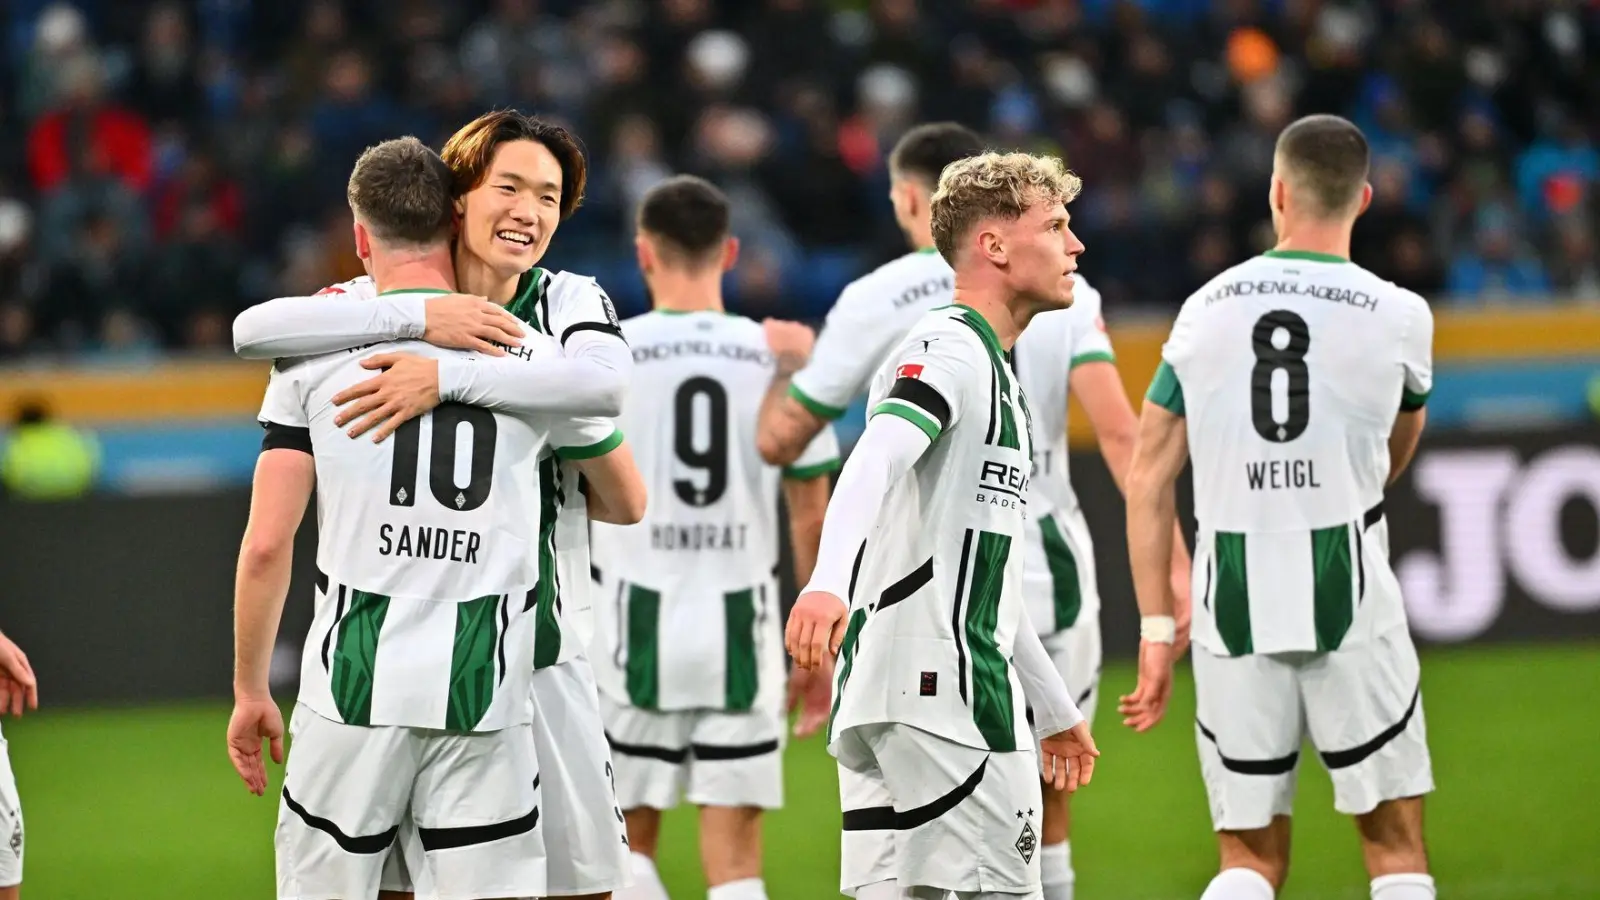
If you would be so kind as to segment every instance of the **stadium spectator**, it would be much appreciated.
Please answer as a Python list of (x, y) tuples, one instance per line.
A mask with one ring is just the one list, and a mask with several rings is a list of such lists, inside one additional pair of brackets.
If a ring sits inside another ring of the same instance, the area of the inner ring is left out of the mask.
[[(1269, 230), (1253, 193), (1271, 166), (1272, 138), (1288, 119), (1311, 112), (1341, 112), (1365, 127), (1373, 145), (1375, 206), (1356, 228), (1357, 253), (1369, 267), (1416, 289), (1478, 303), (1514, 293), (1524, 302), (1591, 293), (1594, 235), (1600, 232), (1600, 154), (1592, 111), (1600, 101), (1600, 17), (1560, 4), (1283, 3), (1251, 0), (958, 0), (942, 5), (899, 0), (663, 0), (657, 4), (611, 0), (407, 0), (376, 7), (371, 0), (253, 0), (249, 2), (21, 0), (6, 7), (13, 65), (0, 68), (0, 123), (28, 137), (0, 157), (0, 178), (34, 218), (27, 267), (0, 258), (0, 298), (32, 352), (91, 345), (61, 341), (53, 305), (15, 287), (20, 269), (58, 269), (82, 251), (73, 245), (97, 218), (116, 221), (117, 268), (148, 273), (184, 256), (184, 219), (203, 218), (229, 245), (216, 304), (246, 303), (291, 284), (312, 288), (353, 272), (338, 186), (357, 152), (372, 142), (410, 132), (430, 141), (488, 106), (513, 105), (558, 118), (585, 138), (594, 176), (589, 206), (564, 227), (552, 263), (606, 278), (624, 312), (643, 308), (642, 286), (631, 274), (630, 208), (642, 191), (674, 170), (709, 175), (734, 197), (752, 297), (730, 285), (735, 305), (761, 297), (784, 315), (818, 317), (846, 280), (895, 254), (900, 241), (880, 202), (888, 188), (883, 155), (910, 122), (952, 118), (982, 130), (991, 144), (1059, 154), (1087, 181), (1075, 225), (1089, 250), (1084, 263), (1114, 311), (1142, 306), (1167, 315), (1199, 278), (1261, 250)], [(200, 335), (137, 281), (117, 309), (174, 349)]]
[(16, 421), (0, 459), (0, 478), (8, 494), (15, 499), (38, 501), (55, 501), (73, 499), (89, 492), (100, 466), (98, 444), (91, 434), (54, 418), (45, 404), (38, 399), (28, 399), (19, 404)]

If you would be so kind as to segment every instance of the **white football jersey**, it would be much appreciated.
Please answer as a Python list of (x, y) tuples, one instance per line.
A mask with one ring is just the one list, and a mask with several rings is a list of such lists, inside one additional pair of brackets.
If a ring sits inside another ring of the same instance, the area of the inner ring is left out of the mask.
[(807, 366), (792, 377), (790, 395), (824, 420), (836, 420), (856, 397), (867, 389), (869, 380), (892, 350), (926, 312), (953, 303), (954, 275), (951, 267), (931, 248), (908, 253), (851, 282), (841, 293), (829, 313)]
[[(535, 669), (569, 660), (582, 652), (589, 639), (594, 593), (590, 572), (588, 512), (578, 470), (569, 462), (558, 459), (541, 463), (540, 472), (547, 500), (554, 499), (553, 512), (540, 509), (541, 522), (547, 513), (554, 515), (552, 535), (556, 577), (546, 580), (536, 621), (537, 647)], [(593, 278), (565, 272), (553, 272), (535, 267), (520, 278), (516, 294), (505, 309), (533, 327), (535, 332), (549, 336), (569, 355), (584, 341), (623, 340), (613, 303)], [(370, 299), (378, 295), (373, 280), (365, 276), (324, 289), (323, 293), (342, 293), (354, 299)], [(619, 433), (609, 444), (589, 449), (589, 456), (609, 452), (622, 440)]]
[(762, 461), (755, 446), (759, 409), (776, 364), (759, 322), (714, 310), (685, 313), (657, 311), (627, 320), (622, 327), (634, 355), (633, 379), (623, 420), (651, 498), (643, 522), (627, 527), (595, 523), (592, 534), (594, 562), (603, 584), (593, 659), (601, 688), (620, 702), (650, 710), (745, 710), (781, 683), (783, 666), (777, 572), (780, 553), (779, 478), (822, 478), (839, 467), (839, 448), (831, 426), (822, 429), (791, 468), (781, 470)]
[(836, 676), (836, 706), (829, 742), (835, 755), (851, 752), (840, 740), (852, 728), (881, 723), (905, 723), (967, 746), (1007, 752), (1032, 748), (1020, 684), (1010, 662), (1017, 630), (1023, 623), (1024, 509), (1031, 469), (1031, 426), (1026, 399), (990, 325), (969, 307), (953, 306), (928, 313), (891, 353), (874, 378), (869, 397), (870, 415), (899, 415), (923, 429), (933, 441), (909, 474), (892, 486), (859, 556), (848, 599), (850, 613)]
[(1166, 343), (1148, 398), (1186, 417), (1199, 530), (1194, 571), (1193, 641), (1220, 655), (1330, 650), (1372, 638), (1406, 621), (1391, 566), (1381, 506), (1391, 464), (1387, 444), (1398, 410), (1421, 408), (1432, 386), (1432, 315), (1424, 299), (1342, 258), (1313, 253), (1273, 252), (1239, 264), (1214, 279), (1185, 301)]
[(1027, 506), (1026, 539), (1030, 547), (1025, 586), (1030, 619), (1041, 636), (1057, 633), (1099, 615), (1100, 606), (1091, 534), (1070, 480), (1067, 434), (1069, 379), (1073, 367), (1092, 362), (1114, 362), (1113, 349), (1103, 321), (1100, 295), (1082, 278), (1075, 275), (1074, 304), (1069, 308), (1036, 314), (1013, 346), (1011, 362), (1034, 417), (1033, 469)]
[[(550, 592), (554, 555), (539, 462), (554, 447), (586, 453), (621, 440), (609, 420), (560, 417), (519, 417), (449, 402), (404, 425), (382, 443), (351, 437), (333, 422), (337, 409), (330, 400), (339, 391), (374, 375), (358, 363), (374, 353), (399, 351), (435, 357), (458, 353), (410, 341), (379, 344), (280, 364), (269, 384), (259, 417), (269, 432), (265, 446), (292, 446), (316, 457), (319, 579), (313, 623), (303, 653), (300, 700), (325, 717), (357, 725), (398, 725), (464, 731), (491, 730), (529, 721), (528, 686), (535, 651), (535, 614)], [(551, 340), (528, 341), (521, 358), (560, 352)]]

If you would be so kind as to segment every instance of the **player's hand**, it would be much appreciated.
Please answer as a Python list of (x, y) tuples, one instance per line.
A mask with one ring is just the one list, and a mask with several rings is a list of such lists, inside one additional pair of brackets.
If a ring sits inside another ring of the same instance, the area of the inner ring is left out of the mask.
[(276, 703), (269, 698), (241, 698), (237, 700), (228, 726), (227, 741), (230, 760), (249, 791), (258, 796), (264, 795), (268, 780), (262, 753), (262, 740), (268, 740), (272, 762), (280, 764), (284, 761), (284, 725), (281, 712)]
[(1160, 642), (1141, 641), (1138, 667), (1139, 673), (1137, 686), (1132, 694), (1120, 697), (1118, 710), (1124, 717), (1123, 724), (1143, 733), (1158, 724), (1164, 716), (1171, 692), (1174, 645)]
[(480, 296), (464, 294), (451, 294), (428, 299), (425, 303), (425, 329), (422, 340), (439, 347), (477, 351), (501, 357), (505, 352), (500, 345), (517, 346), (524, 334), (522, 323), (502, 307)]
[(769, 318), (762, 322), (768, 346), (775, 355), (779, 371), (787, 375), (803, 369), (811, 354), (815, 340), (815, 334), (811, 328), (801, 323)]
[(374, 428), (373, 443), (381, 442), (407, 421), (427, 413), (440, 404), (438, 360), (404, 353), (383, 353), (361, 360), (362, 368), (383, 370), (381, 374), (345, 389), (333, 397), (333, 403), (341, 408), (334, 423), (340, 427), (355, 421), (348, 433), (353, 439)]
[(805, 738), (816, 732), (826, 724), (831, 713), (833, 664), (832, 657), (826, 657), (821, 665), (810, 671), (797, 666), (791, 669), (788, 687), (787, 713), (792, 714), (798, 709), (800, 714), (794, 725), (793, 734), (795, 738)]
[(1100, 753), (1095, 744), (1087, 721), (1083, 721), (1072, 728), (1040, 739), (1040, 760), (1041, 776), (1045, 783), (1050, 784), (1058, 791), (1074, 792), (1091, 781), (1097, 758)]
[(807, 670), (819, 668), (836, 655), (843, 640), (848, 606), (838, 597), (828, 592), (812, 591), (799, 597), (788, 618), (785, 635), (785, 647), (799, 668)]
[(1182, 658), (1189, 646), (1192, 615), (1192, 589), (1191, 570), (1189, 565), (1175, 565), (1171, 574), (1171, 588), (1174, 599), (1174, 617), (1176, 625), (1176, 635), (1173, 647), (1172, 658), (1174, 662)]
[(26, 656), (16, 644), (4, 635), (0, 633), (0, 716), (8, 712), (15, 717), (23, 716), (24, 709), (37, 709), (38, 701), (37, 678)]

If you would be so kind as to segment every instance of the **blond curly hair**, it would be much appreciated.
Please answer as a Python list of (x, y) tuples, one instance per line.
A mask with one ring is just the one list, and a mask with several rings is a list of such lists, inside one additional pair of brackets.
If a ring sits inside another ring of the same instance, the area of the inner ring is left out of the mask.
[(954, 264), (956, 246), (979, 221), (992, 217), (1016, 220), (1037, 202), (1070, 203), (1079, 193), (1082, 186), (1081, 178), (1068, 170), (1059, 158), (1018, 152), (1001, 153), (990, 152), (953, 162), (943, 169), (931, 201), (932, 232), (936, 248), (945, 259)]

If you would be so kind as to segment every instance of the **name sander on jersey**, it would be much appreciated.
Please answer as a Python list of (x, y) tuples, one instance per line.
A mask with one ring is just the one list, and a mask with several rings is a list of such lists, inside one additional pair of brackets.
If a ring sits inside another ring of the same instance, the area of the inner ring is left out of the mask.
[(378, 553), (383, 556), (399, 556), (423, 559), (446, 560), (459, 563), (476, 564), (479, 560), (479, 551), (483, 543), (481, 534), (475, 531), (416, 525), (398, 525), (383, 522), (378, 529)]

